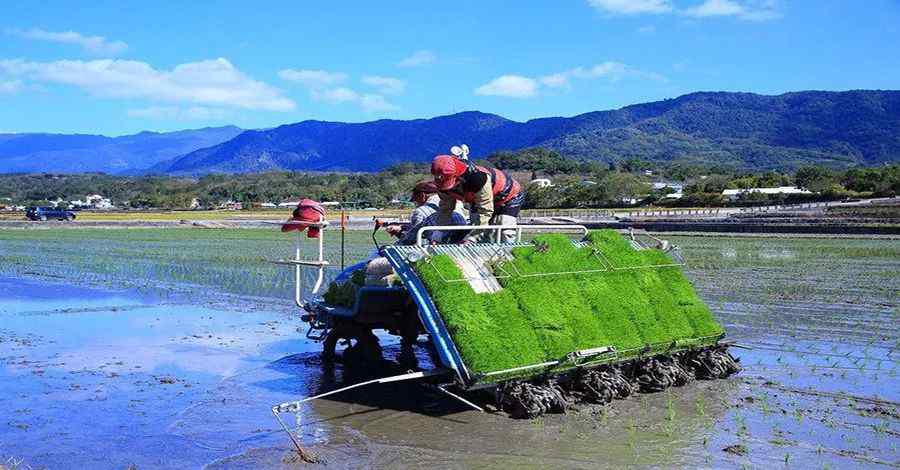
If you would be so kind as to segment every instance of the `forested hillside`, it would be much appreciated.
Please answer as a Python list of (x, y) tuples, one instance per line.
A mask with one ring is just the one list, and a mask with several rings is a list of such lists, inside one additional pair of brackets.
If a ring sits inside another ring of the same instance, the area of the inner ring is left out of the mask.
[(438, 153), (445, 153), (451, 144), (468, 143), (476, 157), (503, 150), (539, 147), (553, 149), (568, 157), (611, 163), (635, 159), (668, 163), (677, 162), (728, 166), (741, 169), (792, 169), (811, 164), (842, 167), (900, 161), (900, 91), (861, 91), (831, 92), (809, 91), (770, 96), (747, 93), (709, 92), (695, 93), (664, 101), (635, 105), (611, 111), (598, 111), (567, 118), (541, 118), (522, 123), (479, 112), (468, 112), (435, 118), (406, 121), (386, 120), (355, 124), (315, 121), (307, 121), (262, 131), (248, 131), (227, 142), (157, 165), (152, 171), (163, 173), (247, 172), (273, 170), (333, 170), (376, 171), (399, 162), (425, 162)]

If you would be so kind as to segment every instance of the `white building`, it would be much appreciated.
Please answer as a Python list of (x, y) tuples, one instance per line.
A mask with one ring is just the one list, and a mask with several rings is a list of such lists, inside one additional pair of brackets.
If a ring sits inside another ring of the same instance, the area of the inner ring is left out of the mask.
[(722, 192), (723, 196), (727, 197), (731, 200), (738, 200), (742, 194), (757, 193), (770, 195), (783, 194), (787, 195), (796, 194), (812, 194), (812, 192), (793, 186), (781, 186), (783, 187), (760, 188), (738, 189), (727, 189)]
[[(104, 197), (98, 194), (87, 195), (84, 200), (75, 200), (69, 201), (69, 204), (74, 207), (83, 208), (102, 209), (101, 210), (116, 208), (112, 204), (110, 199)], [(58, 205), (61, 200), (59, 201), (50, 201), (54, 206)]]
[(106, 198), (101, 195), (97, 194), (93, 194), (86, 197), (89, 206), (96, 209), (111, 209), (115, 207), (112, 204), (110, 199)]
[(551, 180), (547, 178), (537, 178), (530, 181), (529, 185), (538, 187), (539, 188), (543, 188), (552, 187), (553, 185)]
[(657, 190), (662, 189), (668, 187), (672, 189), (676, 192), (681, 192), (683, 189), (683, 183), (661, 181), (652, 183), (652, 189)]

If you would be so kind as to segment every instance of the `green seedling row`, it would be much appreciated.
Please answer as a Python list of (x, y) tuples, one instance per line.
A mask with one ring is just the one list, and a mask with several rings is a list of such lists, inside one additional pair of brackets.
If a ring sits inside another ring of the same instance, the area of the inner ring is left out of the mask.
[[(441, 255), (418, 263), (416, 269), (440, 312), (469, 371), (474, 375), (559, 360), (574, 351), (612, 345), (618, 352), (614, 360), (623, 360), (641, 355), (713, 343), (725, 333), (682, 272), (665, 253), (658, 250), (637, 250), (616, 231), (604, 230), (589, 233), (586, 247), (578, 247), (563, 235), (544, 235), (536, 238), (534, 245), (513, 249), (513, 260), (495, 268), (511, 276), (498, 278), (503, 288), (495, 293), (476, 293), (467, 282), (447, 282), (443, 279), (459, 279), (463, 274), (449, 256)], [(532, 370), (520, 375), (532, 375)]]

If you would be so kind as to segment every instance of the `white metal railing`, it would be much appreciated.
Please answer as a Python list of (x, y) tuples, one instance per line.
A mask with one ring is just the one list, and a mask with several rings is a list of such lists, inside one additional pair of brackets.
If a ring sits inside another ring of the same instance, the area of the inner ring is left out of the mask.
[(416, 236), (416, 246), (420, 247), (424, 247), (424, 234), (429, 232), (440, 231), (468, 231), (493, 232), (493, 238), (496, 243), (500, 243), (504, 232), (510, 232), (515, 231), (515, 241), (520, 243), (523, 230), (570, 231), (580, 231), (583, 235), (587, 235), (588, 230), (584, 225), (564, 224), (547, 224), (545, 225), (483, 225), (479, 226), (465, 225), (425, 226), (419, 229)]
[(298, 307), (303, 308), (302, 293), (302, 285), (301, 267), (313, 267), (317, 269), (317, 277), (311, 293), (316, 294), (322, 286), (324, 279), (324, 273), (325, 269), (330, 263), (324, 259), (324, 229), (330, 224), (321, 216), (319, 222), (298, 222), (291, 221), (280, 224), (283, 225), (295, 225), (305, 227), (319, 228), (318, 241), (317, 245), (318, 249), (317, 259), (313, 260), (306, 260), (301, 258), (301, 253), (302, 237), (303, 231), (297, 230), (294, 245), (294, 258), (275, 260), (271, 263), (282, 265), (289, 265), (294, 267), (294, 299), (295, 303)]

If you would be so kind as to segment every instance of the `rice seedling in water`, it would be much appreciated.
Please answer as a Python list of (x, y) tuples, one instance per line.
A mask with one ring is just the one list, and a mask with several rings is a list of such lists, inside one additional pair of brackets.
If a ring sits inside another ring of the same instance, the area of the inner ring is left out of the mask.
[(671, 437), (674, 433), (675, 427), (676, 412), (674, 404), (674, 400), (670, 389), (667, 389), (666, 393), (667, 395), (666, 414), (665, 418), (666, 422), (665, 428), (667, 437)]

